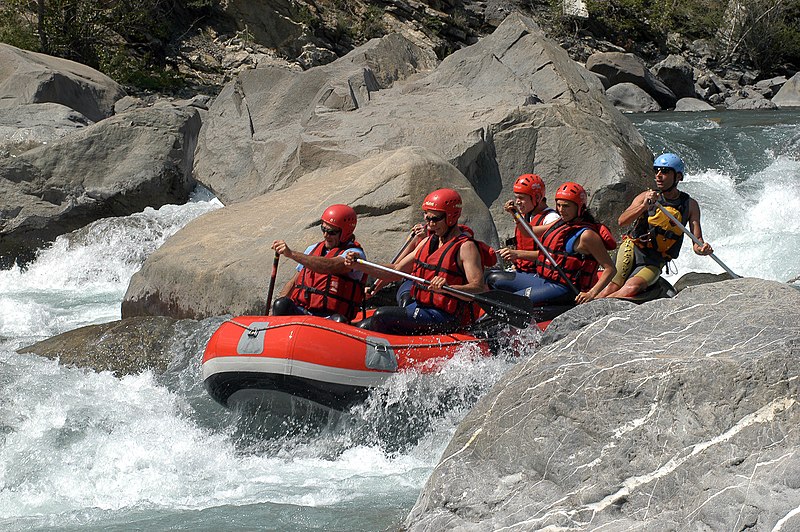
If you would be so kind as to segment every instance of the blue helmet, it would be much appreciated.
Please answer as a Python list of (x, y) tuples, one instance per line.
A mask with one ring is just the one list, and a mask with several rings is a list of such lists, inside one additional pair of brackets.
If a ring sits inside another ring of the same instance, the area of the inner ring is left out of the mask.
[(654, 161), (653, 166), (654, 168), (665, 167), (673, 169), (677, 173), (683, 174), (685, 169), (685, 165), (680, 157), (672, 153), (666, 153), (661, 155)]

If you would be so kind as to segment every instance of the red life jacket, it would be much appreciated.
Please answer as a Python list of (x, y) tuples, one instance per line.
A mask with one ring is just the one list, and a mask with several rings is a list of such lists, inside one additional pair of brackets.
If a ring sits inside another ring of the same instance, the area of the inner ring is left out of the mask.
[(474, 232), (468, 225), (459, 224), (458, 227), (470, 237), (472, 237), (478, 248), (484, 268), (488, 268), (497, 264), (497, 257), (496, 250), (484, 242), (474, 239)]
[[(303, 308), (313, 311), (326, 311), (343, 315), (349, 320), (354, 319), (364, 298), (365, 274), (360, 276), (358, 280), (354, 279), (348, 275), (326, 274), (316, 272), (307, 267), (303, 267), (297, 280), (289, 295), (290, 299)], [(349, 249), (361, 247), (359, 243), (351, 239), (349, 242), (341, 244), (337, 247), (326, 250), (323, 242), (318, 243), (309, 255), (319, 257), (337, 257)]]
[[(515, 226), (516, 249), (520, 250), (533, 251), (539, 250), (535, 242), (528, 232), (521, 228), (519, 222)], [(514, 262), (515, 270), (522, 272), (534, 272), (536, 268), (536, 260), (516, 259)], [(548, 208), (530, 218), (529, 225), (533, 227), (544, 224), (544, 219), (555, 210)]]
[[(576, 253), (567, 253), (566, 248), (567, 242), (579, 229), (586, 228), (599, 233), (598, 225), (580, 221), (568, 223), (560, 220), (544, 233), (541, 239), (542, 243), (548, 250), (558, 266), (562, 269), (566, 276), (580, 291), (585, 291), (591, 288), (595, 281), (595, 275), (598, 269), (599, 265), (592, 255), (587, 255)], [(540, 252), (537, 262), (536, 273), (549, 281), (566, 284), (554, 265)]]
[[(467, 283), (466, 275), (459, 266), (457, 261), (460, 248), (466, 241), (475, 241), (467, 234), (463, 232), (443, 245), (439, 246), (439, 239), (435, 236), (429, 236), (417, 253), (412, 270), (412, 275), (431, 281), (436, 276), (444, 277), (447, 285), (462, 285)], [(473, 322), (478, 317), (479, 307), (473, 302), (464, 301), (445, 292), (434, 293), (415, 283), (412, 288), (411, 294), (420, 306), (433, 307), (455, 315), (459, 318), (461, 325), (467, 325)]]

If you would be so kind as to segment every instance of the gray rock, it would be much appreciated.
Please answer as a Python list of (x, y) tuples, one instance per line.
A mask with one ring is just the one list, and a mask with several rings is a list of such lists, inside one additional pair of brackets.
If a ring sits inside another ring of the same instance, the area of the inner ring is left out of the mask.
[(682, 98), (677, 102), (674, 110), (678, 112), (688, 112), (711, 111), (716, 110), (713, 106), (697, 98)]
[(610, 102), (618, 109), (623, 112), (637, 113), (656, 112), (662, 109), (656, 100), (652, 98), (649, 94), (635, 84), (626, 82), (614, 85), (605, 92)]
[(681, 276), (674, 284), (675, 290), (679, 292), (686, 288), (703, 284), (713, 283), (732, 279), (727, 273), (715, 274), (703, 272), (690, 272)]
[(708, 99), (714, 95), (727, 93), (727, 88), (723, 80), (715, 74), (709, 72), (702, 75), (698, 78), (695, 87), (696, 94), (701, 98)]
[(772, 98), (772, 102), (780, 108), (796, 107), (800, 107), (800, 73), (797, 73), (782, 86), (776, 95)]
[(196, 177), (227, 203), (244, 200), (268, 191), (286, 188), (310, 171), (335, 170), (376, 153), (413, 145), (424, 146), (458, 167), (491, 210), (502, 233), (512, 233), (512, 220), (501, 208), (518, 174), (533, 171), (543, 176), (551, 192), (569, 176), (582, 181), (591, 194), (591, 207), (613, 226), (616, 216), (646, 183), (643, 175), (650, 171), (650, 153), (638, 131), (608, 103), (596, 78), (569, 58), (564, 50), (545, 37), (532, 20), (514, 13), (490, 36), (447, 57), (434, 71), (425, 74), (430, 64), (427, 56), (397, 35), (375, 41), (328, 65), (299, 73), (262, 68), (243, 73), (219, 94), (204, 124), (196, 159)]
[(732, 110), (754, 110), (758, 109), (763, 110), (777, 109), (778, 107), (774, 102), (762, 97), (755, 98), (742, 98), (725, 100), (726, 108)]
[(0, 107), (8, 108), (25, 104), (53, 102), (61, 104), (77, 111), (92, 121), (96, 122), (112, 115), (114, 111), (114, 103), (125, 95), (124, 89), (110, 78), (87, 66), (67, 60), (19, 49), (0, 42), (0, 103)]
[(24, 104), (9, 108), (0, 108), (0, 157), (16, 156), (24, 152), (37, 147), (55, 142), (91, 124), (90, 120), (80, 113), (66, 106), (55, 103), (44, 103), (40, 104)]
[(96, 371), (111, 371), (118, 377), (140, 373), (148, 369), (159, 376), (177, 365), (198, 364), (205, 344), (224, 318), (213, 318), (200, 322), (192, 320), (176, 320), (164, 317), (137, 317), (107, 323), (87, 326), (72, 330), (18, 350), (22, 354), (33, 354), (59, 360), (59, 364), (92, 369)]
[(591, 71), (602, 74), (607, 77), (612, 85), (623, 83), (631, 83), (636, 85), (654, 98), (663, 109), (673, 108), (678, 98), (665, 84), (651, 73), (640, 58), (630, 53), (608, 52), (594, 53), (587, 61), (586, 68)]
[(785, 76), (777, 76), (772, 78), (758, 81), (754, 86), (754, 89), (758, 91), (766, 98), (771, 98), (775, 96), (783, 85), (786, 83), (787, 79)]
[(540, 346), (552, 344), (574, 332), (603, 318), (614, 312), (631, 309), (637, 306), (634, 302), (612, 298), (601, 298), (586, 304), (578, 305), (557, 317), (553, 320), (544, 332), (540, 341)]
[(696, 94), (694, 86), (694, 71), (692, 66), (682, 56), (671, 54), (666, 58), (651, 68), (651, 72), (659, 79), (674, 93), (677, 98), (695, 98)]
[(7, 267), (17, 259), (22, 263), (32, 258), (36, 249), (60, 235), (71, 231), (102, 217), (128, 215), (150, 206), (156, 208), (168, 203), (184, 203), (195, 184), (191, 174), (193, 154), (200, 125), (198, 110), (193, 107), (175, 107), (164, 103), (153, 107), (134, 110), (105, 120), (76, 132), (52, 144), (29, 150), (15, 158), (0, 159), (0, 265)]
[(462, 422), (403, 526), (410, 531), (435, 530), (771, 530), (796, 529), (796, 509), (800, 504), (800, 484), (797, 480), (800, 412), (797, 402), (800, 379), (800, 292), (784, 284), (751, 278), (687, 288), (672, 299), (660, 300), (609, 315), (545, 347), (510, 371), (473, 409)]
[[(269, 282), (268, 264), (272, 263), (274, 252), (269, 248), (275, 239), (284, 239), (293, 250), (302, 251), (309, 245), (320, 241), (319, 218), (328, 204), (343, 203), (352, 206), (359, 215), (356, 238), (363, 245), (369, 260), (388, 262), (405, 241), (411, 227), (422, 220), (421, 203), (429, 192), (443, 186), (456, 187), (464, 201), (462, 220), (475, 230), (476, 237), (496, 246), (496, 231), (485, 205), (476, 194), (464, 176), (450, 164), (425, 148), (411, 147), (375, 156), (340, 170), (304, 176), (290, 188), (268, 193), (246, 202), (236, 203), (195, 219), (173, 236), (146, 260), (142, 268), (132, 278), (122, 304), (123, 317), (142, 315), (162, 315), (180, 318), (199, 318), (224, 314), (264, 314)], [(280, 263), (276, 294), (294, 273), (296, 263), (286, 258)]]

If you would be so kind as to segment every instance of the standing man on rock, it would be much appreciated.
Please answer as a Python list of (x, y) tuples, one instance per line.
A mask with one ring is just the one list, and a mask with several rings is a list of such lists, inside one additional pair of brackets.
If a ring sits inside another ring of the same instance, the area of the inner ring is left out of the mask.
[(321, 218), (322, 241), (307, 248), (304, 253), (295, 252), (282, 240), (274, 241), (272, 247), (276, 252), (299, 263), (295, 275), (284, 287), (272, 307), (272, 315), (288, 315), (309, 314), (326, 317), (339, 322), (349, 322), (355, 318), (364, 297), (365, 274), (356, 271), (345, 265), (344, 253), (350, 252), (363, 259), (365, 254), (360, 244), (356, 241), (353, 233), (357, 223), (357, 214), (350, 206), (335, 203), (326, 209)]
[(698, 202), (685, 193), (676, 188), (684, 176), (685, 165), (679, 156), (666, 152), (654, 161), (655, 182), (658, 190), (648, 190), (639, 194), (619, 217), (618, 224), (623, 227), (634, 224), (628, 234), (624, 236), (616, 261), (617, 274), (599, 297), (633, 297), (656, 283), (661, 271), (668, 262), (678, 257), (684, 238), (683, 230), (677, 226), (657, 207), (656, 202), (660, 203), (703, 244), (693, 244), (693, 251), (700, 256), (713, 253), (712, 247), (703, 240)]

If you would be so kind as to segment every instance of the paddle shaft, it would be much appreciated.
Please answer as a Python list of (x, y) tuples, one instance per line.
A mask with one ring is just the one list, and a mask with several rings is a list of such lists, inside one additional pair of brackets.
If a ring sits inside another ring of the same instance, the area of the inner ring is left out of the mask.
[[(656, 206), (678, 227), (696, 244), (702, 247), (703, 243), (683, 225), (660, 203), (656, 201)], [(736, 274), (729, 268), (713, 253), (708, 255), (714, 260), (733, 278), (740, 278), (740, 276)]]
[[(415, 234), (412, 230), (409, 234), (404, 244), (401, 248), (396, 254), (391, 262), (393, 265), (407, 248), (410, 243), (413, 239)], [(369, 285), (369, 290), (374, 290), (374, 289), (378, 282), (378, 279), (374, 279)]]
[(555, 261), (547, 249), (535, 234), (533, 230), (520, 213), (516, 209), (513, 213), (513, 215), (516, 220), (526, 231), (551, 264), (555, 267), (559, 274), (576, 296), (581, 293), (574, 285), (560, 266)]
[(274, 289), (277, 275), (278, 268), (280, 255), (278, 252), (275, 252), (270, 280), (266, 302), (265, 316), (270, 314), (272, 299), (274, 293)]
[[(397, 270), (361, 259), (356, 259), (356, 262), (369, 266), (382, 271), (400, 276), (424, 285), (429, 285), (430, 281), (413, 275), (408, 273)], [(480, 296), (459, 290), (445, 285), (441, 288), (445, 291), (472, 299), (480, 300)]]

